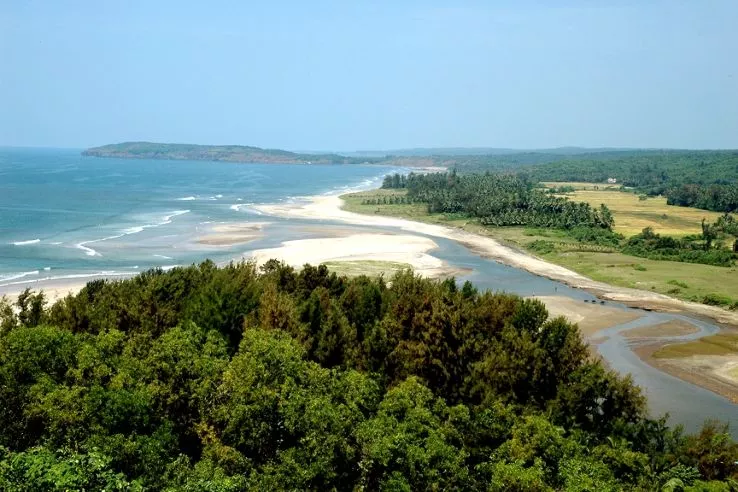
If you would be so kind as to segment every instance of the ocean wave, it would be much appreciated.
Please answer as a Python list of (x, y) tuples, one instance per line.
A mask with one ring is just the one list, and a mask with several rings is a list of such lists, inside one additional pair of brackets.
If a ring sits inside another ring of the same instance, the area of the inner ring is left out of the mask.
[(261, 215), (262, 214), (253, 208), (256, 203), (249, 202), (247, 203), (243, 203), (230, 205), (230, 209), (237, 212), (241, 212), (244, 211), (251, 214)]
[(152, 255), (155, 257), (158, 257), (164, 259), (171, 260), (174, 258), (165, 255), (157, 254)]
[[(37, 284), (42, 282), (62, 280), (81, 279), (86, 278), (131, 276), (136, 275), (131, 272), (123, 272), (112, 270), (110, 271), (101, 271), (89, 273), (71, 274), (44, 277), (25, 280), (17, 280), (23, 277), (22, 276), (18, 276), (6, 278), (0, 278), (0, 287), (28, 284)], [(26, 272), (23, 274), (18, 274), (23, 276), (36, 274), (40, 272), (37, 271), (33, 272)], [(16, 280), (12, 282), (8, 282), (8, 280)]]
[(0, 275), (0, 282), (4, 282), (18, 279), (33, 275), (37, 275), (40, 273), (37, 269), (36, 271), (23, 272), (6, 275)]
[(84, 251), (87, 256), (103, 256), (96, 250), (88, 246), (87, 245), (119, 238), (128, 235), (139, 233), (147, 229), (166, 225), (171, 223), (173, 218), (190, 212), (190, 210), (177, 210), (165, 215), (162, 220), (152, 223), (139, 226), (135, 226), (125, 229), (119, 234), (82, 242), (76, 244), (75, 247)]
[(86, 246), (86, 244), (92, 243), (104, 240), (106, 239), (104, 237), (103, 239), (87, 241), (85, 242), (81, 242), (76, 244), (75, 247), (84, 251), (86, 255), (95, 257), (101, 254), (98, 252), (94, 249)]
[(183, 197), (175, 199), (178, 201), (192, 201), (197, 200), (197, 197), (195, 196), (186, 196), (188, 197)]
[(12, 242), (13, 245), (17, 246), (21, 246), (35, 244), (39, 243), (42, 241), (39, 239), (31, 239), (33, 240), (28, 240)]

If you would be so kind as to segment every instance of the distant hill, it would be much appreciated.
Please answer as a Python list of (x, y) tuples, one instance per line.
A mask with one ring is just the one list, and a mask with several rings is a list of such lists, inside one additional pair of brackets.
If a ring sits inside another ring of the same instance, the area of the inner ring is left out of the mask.
[(113, 158), (144, 159), (189, 160), (221, 161), (232, 162), (251, 162), (285, 164), (351, 164), (374, 163), (379, 159), (368, 159), (364, 157), (352, 157), (335, 154), (304, 154), (275, 149), (264, 149), (257, 147), (234, 145), (206, 145), (178, 144), (143, 142), (124, 142), (126, 143), (110, 144), (85, 150), (81, 153), (86, 156)]
[(340, 154), (352, 157), (378, 157), (391, 156), (414, 157), (447, 156), (498, 156), (522, 154), (555, 155), (571, 155), (631, 151), (637, 149), (619, 148), (595, 148), (573, 147), (561, 147), (546, 149), (524, 149), (481, 147), (451, 147), (449, 148), (416, 148), (379, 151), (368, 150), (352, 152), (344, 152)]

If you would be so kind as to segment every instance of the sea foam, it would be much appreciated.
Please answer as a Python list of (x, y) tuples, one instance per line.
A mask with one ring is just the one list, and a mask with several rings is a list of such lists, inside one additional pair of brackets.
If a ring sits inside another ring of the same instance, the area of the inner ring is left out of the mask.
[(173, 218), (190, 212), (190, 210), (178, 210), (169, 213), (164, 216), (162, 220), (155, 222), (139, 226), (135, 226), (125, 229), (119, 234), (82, 242), (76, 244), (75, 247), (84, 251), (87, 256), (102, 256), (98, 251), (87, 245), (91, 244), (116, 239), (124, 236), (139, 233), (147, 229), (169, 224), (171, 223)]
[(16, 246), (21, 246), (35, 244), (39, 243), (42, 241), (39, 239), (34, 239), (30, 240), (18, 241), (11, 243)]
[(7, 275), (0, 275), (0, 282), (5, 282), (20, 279), (29, 276), (33, 275), (37, 275), (40, 273), (37, 269), (36, 271), (30, 271), (26, 272), (14, 273)]

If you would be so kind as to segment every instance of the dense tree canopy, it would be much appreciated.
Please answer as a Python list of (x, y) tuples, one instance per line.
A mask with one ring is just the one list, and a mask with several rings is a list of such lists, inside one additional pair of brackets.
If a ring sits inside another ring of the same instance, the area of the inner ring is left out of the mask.
[(615, 178), (618, 183), (651, 195), (666, 195), (669, 204), (695, 207), (708, 210), (731, 212), (738, 210), (738, 151), (643, 151), (609, 156), (605, 154), (582, 158), (561, 160), (535, 166), (524, 170), (524, 174), (534, 181), (577, 181), (604, 183), (609, 178)]
[(589, 227), (609, 229), (613, 226), (613, 216), (605, 205), (594, 209), (587, 203), (571, 201), (565, 198), (553, 196), (533, 187), (530, 181), (511, 175), (474, 174), (460, 175), (453, 171), (449, 173), (417, 174), (412, 173), (406, 177), (398, 174), (386, 177), (383, 184), (384, 188), (408, 188), (408, 199), (413, 201), (427, 203), (429, 212), (458, 213), (477, 218), (484, 224), (499, 226), (522, 225), (571, 229), (575, 227)]
[(576, 327), (562, 318), (550, 318), (542, 303), (505, 294), (478, 291), (470, 284), (430, 281), (402, 271), (388, 281), (363, 277), (348, 279), (309, 265), (299, 272), (272, 260), (260, 270), (248, 262), (217, 268), (212, 262), (168, 271), (152, 270), (126, 281), (92, 281), (81, 292), (46, 308), (42, 294), (27, 292), (15, 306), (0, 304), (0, 490), (383, 490), (732, 490), (738, 450), (723, 427), (711, 422), (698, 436), (685, 436), (646, 416), (644, 398), (636, 386), (591, 359)]

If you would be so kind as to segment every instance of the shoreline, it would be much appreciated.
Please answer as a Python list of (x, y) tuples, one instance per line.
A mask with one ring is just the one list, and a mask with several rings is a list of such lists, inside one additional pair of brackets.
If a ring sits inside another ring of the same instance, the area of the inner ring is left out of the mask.
[(620, 287), (593, 280), (562, 266), (547, 262), (537, 257), (503, 244), (497, 240), (451, 227), (385, 216), (361, 214), (347, 211), (342, 208), (343, 202), (340, 195), (309, 196), (306, 203), (263, 205), (253, 207), (263, 214), (287, 218), (315, 220), (333, 220), (353, 225), (399, 228), (403, 231), (448, 239), (458, 242), (484, 258), (491, 259), (512, 267), (523, 269), (533, 274), (560, 282), (574, 288), (585, 290), (602, 299), (618, 302), (628, 306), (651, 311), (688, 314), (708, 318), (720, 324), (730, 325), (738, 327), (738, 313), (727, 311), (718, 307), (680, 300), (662, 294), (625, 287)]
[[(590, 293), (601, 299), (612, 301), (643, 310), (690, 315), (733, 327), (738, 327), (738, 312), (731, 312), (718, 307), (676, 299), (662, 294), (625, 287), (615, 286), (591, 279), (562, 266), (551, 263), (490, 237), (468, 232), (458, 228), (386, 216), (361, 214), (344, 210), (340, 191), (329, 194), (303, 197), (303, 202), (254, 205), (254, 209), (263, 215), (306, 220), (330, 220), (353, 226), (396, 228), (409, 233), (400, 238), (394, 235), (379, 232), (355, 233), (348, 237), (368, 234), (365, 239), (372, 240), (372, 234), (381, 239), (382, 247), (375, 251), (367, 251), (360, 241), (352, 241), (332, 233), (328, 227), (319, 226), (321, 238), (284, 241), (279, 247), (250, 251), (235, 255), (232, 260), (255, 258), (259, 263), (265, 253), (286, 254), (286, 262), (298, 267), (305, 263), (366, 260), (378, 260), (383, 254), (391, 256), (390, 261), (409, 264), (418, 268), (418, 273), (436, 277), (452, 275), (455, 269), (427, 253), (437, 246), (432, 240), (419, 250), (412, 234), (448, 239), (461, 244), (480, 256)], [(263, 229), (269, 221), (220, 224), (198, 238), (196, 242), (216, 247), (248, 243), (264, 235)], [(0, 295), (15, 296), (27, 287), (33, 290), (42, 290), (56, 300), (61, 294), (79, 290), (92, 280), (109, 277), (102, 274), (77, 281), (69, 279), (56, 281), (23, 283), (14, 288), (3, 289)], [(338, 243), (342, 248), (331, 246), (328, 251), (318, 251), (330, 243)], [(301, 247), (306, 247), (305, 255), (308, 259), (298, 260)], [(129, 275), (112, 277), (111, 280), (133, 276), (136, 272)], [(407, 248), (401, 246), (405, 239), (411, 243)]]

